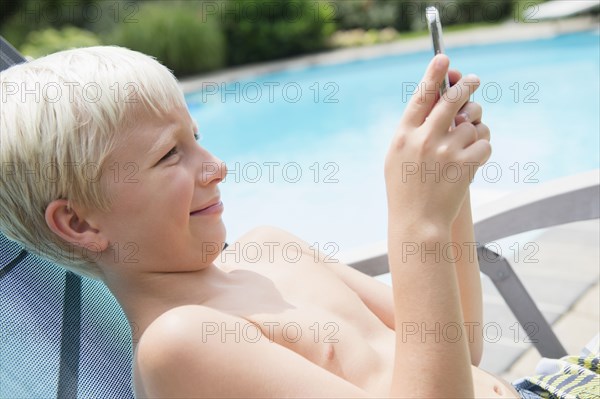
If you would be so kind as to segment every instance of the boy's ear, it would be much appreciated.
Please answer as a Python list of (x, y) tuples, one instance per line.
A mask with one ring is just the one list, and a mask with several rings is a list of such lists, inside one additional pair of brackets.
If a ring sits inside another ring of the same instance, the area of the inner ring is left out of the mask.
[(97, 251), (98, 249), (102, 251), (108, 247), (108, 240), (94, 227), (89, 224), (76, 210), (69, 206), (68, 200), (62, 199), (58, 199), (51, 202), (47, 207), (45, 213), (45, 219), (47, 224), (52, 231), (64, 240), (74, 245)]

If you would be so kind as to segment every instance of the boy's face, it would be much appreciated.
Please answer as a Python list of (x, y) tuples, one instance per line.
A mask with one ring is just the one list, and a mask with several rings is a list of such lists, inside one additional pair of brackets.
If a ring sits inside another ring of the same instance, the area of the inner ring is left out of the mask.
[(95, 212), (91, 220), (110, 243), (103, 255), (104, 261), (119, 264), (124, 267), (141, 268), (145, 271), (184, 271), (200, 269), (210, 264), (216, 257), (225, 239), (225, 229), (221, 216), (223, 207), (218, 205), (199, 213), (192, 212), (221, 201), (217, 184), (226, 176), (226, 168), (222, 162), (200, 146), (195, 139), (197, 128), (186, 109), (174, 109), (160, 117), (152, 116), (144, 111), (132, 118), (131, 129), (119, 138), (102, 177), (108, 188), (107, 192), (111, 199), (111, 212), (105, 213)]

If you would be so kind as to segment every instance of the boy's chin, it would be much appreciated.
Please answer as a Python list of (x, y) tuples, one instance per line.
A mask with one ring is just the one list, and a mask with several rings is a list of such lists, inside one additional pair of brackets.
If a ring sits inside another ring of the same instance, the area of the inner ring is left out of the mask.
[(203, 242), (203, 246), (214, 245), (218, 247), (220, 252), (223, 248), (226, 241), (226, 228), (222, 220), (221, 223), (213, 228), (211, 228), (210, 234), (204, 237)]

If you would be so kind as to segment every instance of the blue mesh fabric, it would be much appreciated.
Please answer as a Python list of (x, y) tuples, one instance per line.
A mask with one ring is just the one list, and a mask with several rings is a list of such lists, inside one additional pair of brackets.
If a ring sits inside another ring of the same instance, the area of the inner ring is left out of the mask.
[(82, 288), (81, 349), (79, 384), (78, 392), (80, 397), (95, 397), (100, 389), (105, 393), (102, 397), (124, 399), (133, 398), (132, 379), (132, 350), (130, 329), (123, 311), (107, 288), (103, 283), (89, 279), (83, 279)]
[(57, 391), (64, 284), (64, 273), (45, 262), (40, 262), (29, 254), (23, 261), (3, 277), (0, 281), (0, 397), (6, 398), (21, 397), (50, 397)]
[[(0, 398), (56, 398), (59, 384), (59, 373), (66, 272), (54, 264), (29, 254), (7, 273), (2, 276), (1, 271), (21, 253), (21, 248), (8, 240), (0, 233), (0, 313)], [(77, 397), (120, 398), (133, 398), (131, 371), (131, 338), (127, 321), (121, 309), (114, 298), (102, 283), (83, 278), (82, 287), (79, 372), (68, 372), (79, 376)]]
[(22, 248), (19, 244), (9, 240), (1, 233), (0, 234), (0, 272), (21, 252)]

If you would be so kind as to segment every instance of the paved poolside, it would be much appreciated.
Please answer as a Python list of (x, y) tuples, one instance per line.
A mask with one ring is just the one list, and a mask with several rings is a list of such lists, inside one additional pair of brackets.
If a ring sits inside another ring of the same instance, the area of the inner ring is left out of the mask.
[[(541, 232), (519, 244), (534, 241), (537, 246), (536, 258), (540, 262), (511, 262), (517, 273), (545, 316), (549, 320), (568, 353), (576, 354), (599, 332), (600, 320), (599, 308), (600, 298), (599, 284), (600, 270), (599, 242), (600, 238), (599, 220), (569, 224)], [(524, 332), (514, 327), (516, 320), (490, 281), (483, 278), (485, 322), (500, 324), (502, 336), (497, 342), (485, 341), (484, 354), (481, 366), (488, 371), (499, 373), (509, 380), (532, 373), (540, 357), (531, 345), (525, 342)], [(205, 82), (220, 83), (288, 69), (320, 64), (332, 64), (387, 55), (413, 52), (431, 48), (428, 37), (366, 47), (339, 50), (285, 60), (241, 67), (182, 80), (181, 85), (185, 93), (198, 91)], [(447, 46), (480, 44), (550, 37), (557, 34), (587, 30), (598, 29), (598, 18), (581, 17), (559, 21), (518, 24), (513, 22), (465, 31), (447, 33), (444, 38)], [(501, 193), (493, 193), (472, 191), (473, 207), (497, 198)], [(506, 244), (509, 248), (515, 241), (507, 240)]]
[[(592, 220), (567, 224), (546, 230), (539, 236), (521, 243), (520, 248), (527, 242), (535, 243), (535, 254), (530, 250), (521, 252), (518, 263), (514, 256), (510, 260), (515, 271), (546, 318), (552, 325), (557, 336), (569, 354), (579, 354), (582, 348), (600, 331), (600, 295), (599, 288), (600, 266), (600, 220)], [(498, 323), (502, 328), (502, 338), (497, 342), (484, 342), (484, 355), (481, 366), (487, 370), (503, 374), (508, 381), (533, 373), (535, 366), (541, 357), (532, 345), (527, 343), (524, 331), (515, 329), (516, 318), (512, 314), (491, 282), (486, 278), (482, 280), (484, 291), (484, 321)], [(535, 263), (525, 260), (525, 253), (530, 254)], [(512, 243), (508, 240), (507, 247)]]

